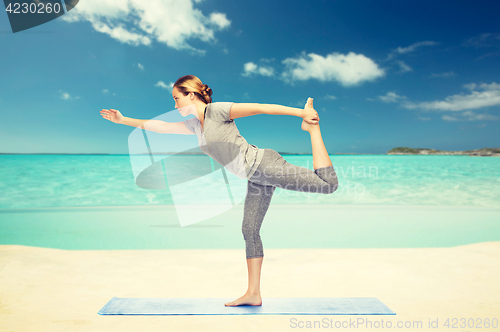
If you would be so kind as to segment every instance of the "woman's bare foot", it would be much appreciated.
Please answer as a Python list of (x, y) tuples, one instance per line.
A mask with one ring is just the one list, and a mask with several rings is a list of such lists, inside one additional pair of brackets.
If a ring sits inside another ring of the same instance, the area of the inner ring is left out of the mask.
[(246, 292), (243, 296), (233, 301), (226, 303), (225, 302), (225, 306), (240, 306), (244, 305), (257, 306), (261, 306), (262, 304), (262, 300), (260, 295), (256, 294), (252, 295)]
[(318, 124), (310, 124), (303, 120), (301, 127), (301, 129), (305, 131), (310, 132), (313, 130), (318, 130), (319, 128), (319, 121)]
[[(316, 120), (317, 122), (313, 124), (306, 122), (305, 119), (303, 121), (301, 125), (301, 129), (308, 132), (311, 132), (311, 130), (318, 130), (319, 128), (319, 117), (318, 117), (316, 112), (313, 107), (313, 99), (309, 97), (305, 105), (304, 110), (313, 114), (308, 116), (309, 120)], [(313, 116), (316, 115), (316, 119), (310, 117)]]

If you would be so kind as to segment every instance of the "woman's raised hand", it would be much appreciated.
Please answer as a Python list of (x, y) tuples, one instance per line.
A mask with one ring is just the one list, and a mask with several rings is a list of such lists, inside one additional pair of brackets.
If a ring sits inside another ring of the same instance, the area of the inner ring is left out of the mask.
[(303, 114), (302, 118), (303, 116), (304, 121), (305, 121), (310, 124), (318, 124), (319, 120), (319, 118), (318, 113), (314, 110), (313, 105), (313, 99), (309, 97), (304, 108)]
[(117, 110), (112, 109), (106, 110), (107, 109), (102, 109), (100, 113), (104, 119), (106, 119), (111, 121), (115, 123), (122, 123), (123, 118), (124, 118), (122, 114)]

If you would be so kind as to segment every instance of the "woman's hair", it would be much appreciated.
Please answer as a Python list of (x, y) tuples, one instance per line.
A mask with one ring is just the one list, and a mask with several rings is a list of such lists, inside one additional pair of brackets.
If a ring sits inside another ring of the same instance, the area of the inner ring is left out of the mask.
[(203, 84), (199, 78), (193, 75), (185, 75), (187, 76), (180, 77), (175, 83), (173, 87), (177, 88), (185, 96), (192, 92), (197, 96), (200, 101), (207, 103), (212, 103), (212, 99), (211, 96), (213, 92), (212, 89), (205, 84)]

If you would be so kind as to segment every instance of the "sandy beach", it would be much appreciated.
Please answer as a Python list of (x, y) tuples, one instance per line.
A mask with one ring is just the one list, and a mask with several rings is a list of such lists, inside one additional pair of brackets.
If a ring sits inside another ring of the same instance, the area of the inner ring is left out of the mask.
[[(461, 318), (474, 319), (474, 324), (500, 317), (500, 242), (485, 242), (474, 244), (445, 248), (313, 249), (266, 249), (263, 266), (261, 291), (264, 305), (267, 297), (376, 297), (397, 314), (390, 316), (307, 315), (169, 316), (102, 316), (97, 313), (112, 297), (237, 298), (245, 292), (247, 284), (246, 263), (241, 250), (224, 249), (184, 250), (65, 250), (13, 245), (0, 245), (0, 326), (2, 331), (238, 331), (280, 331), (300, 329), (297, 324), (331, 319), (331, 326), (316, 325), (316, 329), (335, 329), (335, 322), (357, 322), (356, 330), (374, 330), (368, 324), (387, 324), (390, 320), (394, 329), (399, 322), (403, 330), (450, 330), (444, 325), (447, 319), (456, 319), (455, 331), (473, 331), (477, 328), (460, 328)], [(437, 322), (438, 328), (429, 328), (429, 321)]]

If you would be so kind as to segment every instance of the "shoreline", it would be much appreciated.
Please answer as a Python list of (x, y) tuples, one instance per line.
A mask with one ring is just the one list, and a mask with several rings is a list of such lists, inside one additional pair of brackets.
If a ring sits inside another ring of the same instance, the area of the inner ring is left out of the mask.
[[(235, 249), (245, 247), (241, 230), (244, 213), (244, 203), (233, 206), (196, 205), (191, 207), (197, 211), (213, 211), (202, 214), (179, 215), (175, 205), (144, 206), (76, 207), (20, 209), (0, 212), (1, 219), (0, 226), (4, 231), (0, 234), (0, 243), (7, 244), (78, 250), (88, 249), (105, 250), (205, 249)], [(286, 205), (274, 204), (269, 207), (260, 232), (265, 248), (285, 249), (290, 248), (376, 248), (446, 247), (479, 242), (500, 241), (499, 207), (440, 206), (414, 205)]]
[(449, 151), (432, 149), (422, 148), (396, 147), (387, 152), (388, 155), (457, 155), (480, 156), (500, 156), (500, 148), (484, 148), (471, 150), (455, 151)]
[[(392, 150), (386, 153), (330, 153), (327, 155), (347, 155), (351, 156), (362, 155), (376, 156), (401, 155), (423, 155), (428, 156), (435, 155), (444, 156), (442, 155), (457, 156), (478, 156), (485, 157), (490, 156), (495, 157), (499, 157), (500, 153), (492, 153), (476, 152), (484, 149), (460, 151), (444, 151), (428, 149), (412, 149), (418, 152), (403, 152), (397, 151), (393, 152)], [(166, 152), (162, 153), (159, 152), (155, 153), (130, 154), (128, 153), (122, 154), (96, 153), (0, 153), (0, 155), (54, 155), (81, 156), (141, 156), (160, 155), (171, 156), (175, 155), (190, 156), (207, 156), (203, 153), (188, 153)], [(312, 153), (302, 153), (280, 152), (278, 151), (279, 154), (284, 155), (312, 156)]]

